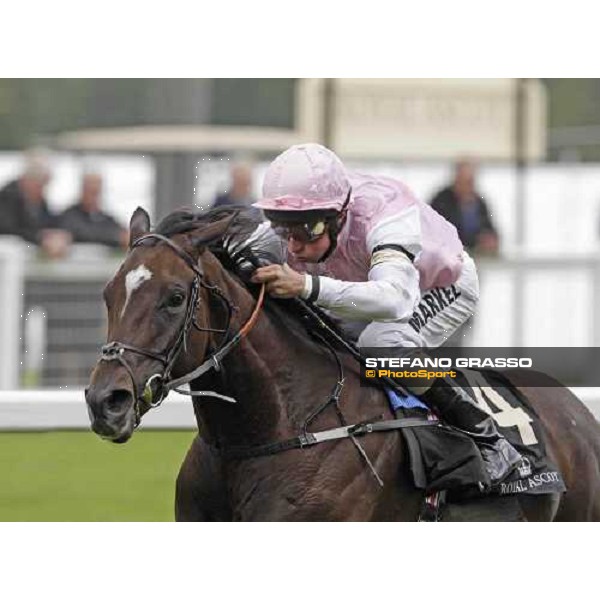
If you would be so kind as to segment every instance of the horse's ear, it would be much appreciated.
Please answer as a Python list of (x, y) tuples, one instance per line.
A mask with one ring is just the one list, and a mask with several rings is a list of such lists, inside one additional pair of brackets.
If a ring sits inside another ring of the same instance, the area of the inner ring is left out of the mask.
[(147, 212), (139, 206), (134, 212), (131, 218), (129, 226), (130, 232), (129, 247), (141, 236), (149, 232), (150, 230), (150, 218)]
[(192, 242), (195, 247), (202, 250), (204, 246), (213, 241), (221, 238), (224, 236), (236, 215), (233, 214), (227, 218), (225, 218), (210, 224), (202, 228), (198, 235), (193, 235)]

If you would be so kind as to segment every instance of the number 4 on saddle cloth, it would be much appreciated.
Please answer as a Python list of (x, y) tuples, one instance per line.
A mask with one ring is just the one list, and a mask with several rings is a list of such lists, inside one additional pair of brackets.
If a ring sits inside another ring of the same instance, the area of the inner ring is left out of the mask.
[[(538, 417), (526, 398), (500, 373), (488, 370), (464, 370), (457, 372), (457, 383), (467, 391), (479, 406), (494, 418), (500, 431), (524, 458), (516, 471), (506, 480), (487, 491), (497, 495), (544, 494), (566, 491), (562, 476), (547, 455), (541, 426)], [(447, 492), (449, 500), (478, 495), (489, 481), (481, 455), (473, 439), (459, 429), (442, 424), (442, 427), (423, 427), (402, 429), (410, 453), (410, 464), (415, 486), (429, 494), (441, 491)], [(428, 411), (427, 419), (436, 419), (435, 415), (415, 396), (402, 397), (387, 389), (391, 406), (398, 416), (423, 417), (424, 411)]]

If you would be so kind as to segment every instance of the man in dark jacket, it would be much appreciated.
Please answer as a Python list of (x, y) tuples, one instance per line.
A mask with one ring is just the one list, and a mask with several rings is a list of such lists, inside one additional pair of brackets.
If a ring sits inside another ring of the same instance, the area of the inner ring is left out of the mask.
[(10, 182), (0, 190), (0, 234), (19, 236), (27, 241), (37, 244), (42, 244), (42, 232), (57, 225), (56, 218), (49, 210), (45, 196), (45, 190), (50, 178), (49, 170), (42, 160), (38, 158), (30, 158), (22, 175), (17, 179)]
[(89, 173), (83, 176), (81, 196), (77, 204), (73, 205), (62, 213), (59, 218), (61, 226), (70, 232), (75, 243), (93, 243), (116, 247), (126, 248), (128, 241), (128, 232), (118, 224), (115, 219), (101, 210), (101, 202), (102, 180), (99, 174)]
[(497, 254), (499, 242), (497, 233), (492, 221), (487, 204), (475, 188), (475, 168), (472, 162), (463, 159), (456, 164), (454, 180), (451, 185), (438, 192), (431, 202), (431, 206), (439, 213), (456, 227), (460, 238), (465, 248), (476, 254)]
[(229, 189), (224, 193), (217, 196), (212, 206), (214, 208), (227, 206), (240, 207), (245, 207), (249, 209), (249, 215), (253, 218), (262, 219), (263, 217), (261, 210), (251, 206), (255, 199), (252, 193), (252, 170), (249, 164), (239, 162), (232, 165), (230, 173), (230, 180)]
[(245, 206), (250, 207), (254, 200), (252, 193), (252, 172), (249, 166), (243, 163), (234, 163), (231, 168), (229, 189), (224, 193), (218, 195), (213, 204), (213, 208), (225, 206)]

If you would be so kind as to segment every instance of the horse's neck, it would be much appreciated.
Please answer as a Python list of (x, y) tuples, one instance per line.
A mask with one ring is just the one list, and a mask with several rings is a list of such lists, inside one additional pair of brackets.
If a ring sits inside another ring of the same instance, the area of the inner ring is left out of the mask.
[[(237, 399), (236, 405), (229, 405), (217, 400), (200, 400), (196, 404), (200, 427), (216, 440), (228, 444), (256, 444), (297, 435), (299, 426), (315, 407), (325, 401), (337, 379), (335, 365), (324, 350), (315, 352), (315, 343), (273, 319), (263, 309), (254, 327), (246, 338), (223, 360), (223, 370), (218, 377), (212, 374), (210, 383), (217, 385), (219, 391)], [(248, 319), (256, 302), (249, 292), (221, 267), (211, 283), (218, 285), (234, 305), (240, 307), (232, 323), (232, 329), (237, 332)], [(222, 326), (222, 318), (220, 323), (211, 323), (211, 327)], [(198, 387), (204, 387), (208, 381), (203, 380)]]

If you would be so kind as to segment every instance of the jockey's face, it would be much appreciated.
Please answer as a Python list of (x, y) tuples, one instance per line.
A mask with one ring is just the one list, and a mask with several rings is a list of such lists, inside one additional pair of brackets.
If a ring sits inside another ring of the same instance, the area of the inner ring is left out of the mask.
[(298, 260), (309, 263), (317, 263), (321, 258), (329, 249), (331, 244), (331, 240), (327, 231), (322, 236), (311, 242), (304, 242), (296, 240), (295, 238), (290, 236), (287, 243), (288, 251)]

